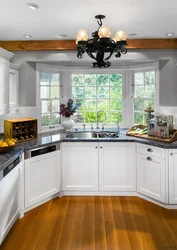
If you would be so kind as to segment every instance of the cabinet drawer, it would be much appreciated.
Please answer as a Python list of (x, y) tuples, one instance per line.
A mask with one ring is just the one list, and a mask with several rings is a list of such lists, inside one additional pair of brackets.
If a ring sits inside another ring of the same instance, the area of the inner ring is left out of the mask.
[(145, 155), (151, 156), (163, 158), (165, 158), (165, 149), (152, 146), (151, 145), (137, 144), (137, 152), (140, 153), (147, 154)]

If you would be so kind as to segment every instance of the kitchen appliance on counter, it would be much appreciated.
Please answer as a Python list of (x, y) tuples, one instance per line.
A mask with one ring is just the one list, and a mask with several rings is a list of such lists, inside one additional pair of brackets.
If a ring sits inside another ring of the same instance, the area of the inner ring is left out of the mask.
[(173, 116), (171, 115), (156, 114), (153, 118), (147, 120), (148, 135), (153, 136), (164, 138), (170, 138), (170, 135), (172, 135), (174, 130), (173, 125)]

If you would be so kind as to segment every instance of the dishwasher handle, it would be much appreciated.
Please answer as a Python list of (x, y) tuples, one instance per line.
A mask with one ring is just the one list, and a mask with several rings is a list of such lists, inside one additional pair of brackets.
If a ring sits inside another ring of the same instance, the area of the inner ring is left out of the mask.
[(60, 143), (57, 143), (53, 145), (44, 146), (46, 147), (41, 147), (29, 150), (26, 150), (24, 153), (24, 158), (27, 159), (38, 156), (44, 154), (50, 153), (55, 151), (60, 150)]

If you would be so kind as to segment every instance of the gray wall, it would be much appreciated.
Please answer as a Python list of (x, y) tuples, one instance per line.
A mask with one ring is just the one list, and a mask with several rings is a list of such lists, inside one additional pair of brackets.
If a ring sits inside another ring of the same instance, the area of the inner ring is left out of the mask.
[[(160, 71), (159, 102), (160, 106), (177, 106), (177, 50), (129, 50), (127, 54), (118, 59), (116, 59), (113, 55), (110, 61), (112, 62), (112, 67), (118, 68), (122, 65), (130, 64), (128, 65), (143, 63), (159, 61)], [(68, 65), (76, 66), (74, 65), (80, 65), (80, 67), (91, 67), (91, 59), (86, 55), (84, 55), (83, 59), (77, 59), (75, 51), (67, 52), (54, 52), (12, 52), (15, 54), (11, 61), (11, 62), (16, 64), (21, 65), (20, 72), (20, 106), (34, 106), (36, 103), (35, 97), (36, 89), (35, 62), (40, 62), (49, 64), (51, 63), (55, 64)]]
[(30, 62), (26, 63), (23, 63), (20, 68), (19, 73), (19, 106), (22, 107), (27, 107), (36, 106), (36, 63)]

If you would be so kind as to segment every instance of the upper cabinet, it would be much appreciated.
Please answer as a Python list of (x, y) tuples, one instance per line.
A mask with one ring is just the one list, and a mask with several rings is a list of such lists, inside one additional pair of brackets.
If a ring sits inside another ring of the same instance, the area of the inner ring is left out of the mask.
[(14, 54), (1, 48), (0, 49), (0, 115), (5, 114), (9, 112), (9, 65), (10, 65), (9, 61)]
[(10, 64), (9, 77), (9, 105), (10, 111), (18, 111), (18, 105), (19, 107), (18, 101), (19, 85), (19, 68), (21, 67), (13, 64)]

